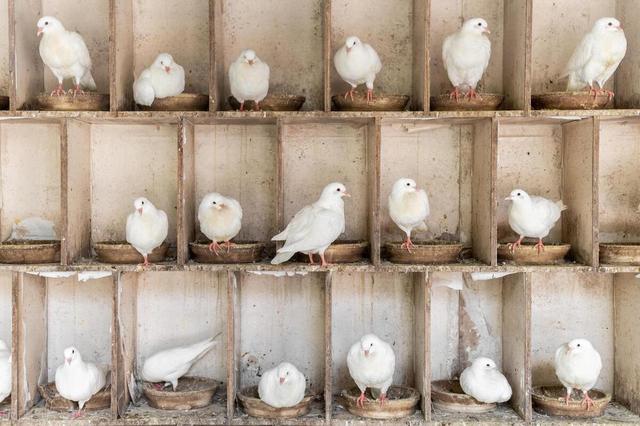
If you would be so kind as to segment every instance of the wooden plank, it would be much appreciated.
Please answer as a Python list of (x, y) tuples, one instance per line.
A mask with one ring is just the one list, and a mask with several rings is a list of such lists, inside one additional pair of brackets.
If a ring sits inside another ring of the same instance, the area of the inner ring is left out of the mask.
[(15, 377), (17, 392), (11, 396), (17, 399), (15, 418), (21, 417), (34, 405), (41, 399), (37, 389), (39, 384), (46, 380), (47, 360), (47, 313), (46, 280), (42, 277), (26, 273), (19, 273), (17, 277), (17, 296), (16, 300), (17, 318), (15, 324), (17, 344), (14, 345), (17, 362), (17, 369)]
[(602, 15), (605, 16), (616, 16), (621, 22), (624, 28), (624, 33), (628, 44), (627, 53), (613, 76), (615, 91), (615, 102), (616, 108), (636, 108), (640, 106), (640, 75), (638, 71), (640, 67), (640, 55), (637, 54), (637, 47), (640, 42), (640, 9), (635, 1), (631, 0), (617, 0), (615, 15)]
[(533, 72), (532, 68), (533, 36), (533, 0), (526, 0), (526, 19), (525, 42), (524, 88), (524, 110), (526, 114), (529, 114), (531, 110), (531, 100), (532, 90)]
[(15, 26), (16, 18), (16, 0), (8, 0), (7, 9), (8, 47), (9, 83), (8, 94), (10, 101), (9, 109), (12, 111), (16, 110), (17, 101), (16, 96), (17, 96), (16, 87), (17, 83), (16, 72), (16, 24)]
[(497, 121), (493, 119), (486, 119), (476, 123), (474, 127), (474, 135), (472, 167), (472, 235), (473, 243), (472, 250), (474, 258), (490, 265), (497, 265), (497, 229), (495, 212), (497, 207), (496, 192), (497, 146)]
[(189, 243), (195, 239), (195, 213), (196, 209), (195, 190), (195, 170), (194, 166), (195, 156), (195, 132), (193, 123), (184, 117), (179, 120), (177, 129), (178, 165), (177, 169), (178, 173), (177, 204), (177, 259), (178, 265), (182, 265), (188, 262), (189, 256)]
[(10, 418), (15, 421), (19, 418), (19, 407), (18, 403), (19, 399), (16, 395), (19, 395), (23, 387), (18, 379), (21, 364), (19, 361), (20, 334), (18, 325), (21, 318), (21, 313), (19, 309), (21, 294), (20, 283), (21, 273), (17, 272), (12, 272), (11, 307), (12, 312), (11, 315), (12, 326), (11, 335), (11, 367), (12, 381), (11, 392), (13, 396), (11, 399)]
[(530, 360), (531, 334), (531, 307), (530, 274), (515, 274), (507, 276), (503, 279), (502, 293), (503, 297), (502, 326), (502, 370), (512, 388), (513, 394), (511, 401), (512, 408), (527, 422), (531, 421), (532, 416), (531, 393), (531, 364)]
[(503, 33), (503, 39), (508, 42), (503, 43), (503, 87), (505, 99), (501, 108), (508, 109), (527, 109), (529, 104), (527, 72), (529, 72), (527, 58), (530, 53), (530, 22), (528, 13), (530, 5), (528, 0), (508, 0), (504, 2)]
[(567, 123), (562, 126), (563, 144), (563, 203), (569, 207), (562, 213), (562, 241), (572, 244), (572, 252), (578, 262), (594, 266), (598, 265), (597, 230), (597, 224), (594, 220), (598, 206), (596, 197), (597, 187), (597, 172), (594, 168), (594, 154), (597, 150), (597, 131), (593, 117), (581, 120)]
[(226, 390), (227, 418), (230, 422), (233, 419), (235, 411), (235, 403), (236, 393), (238, 389), (239, 365), (240, 359), (238, 356), (240, 337), (239, 318), (240, 316), (238, 298), (240, 274), (235, 272), (227, 272), (227, 317), (226, 324), (227, 328), (226, 351), (227, 386)]
[(62, 256), (63, 264), (71, 264), (82, 258), (89, 258), (91, 254), (91, 149), (91, 125), (79, 120), (71, 119), (65, 121), (64, 126), (66, 134), (66, 145), (63, 150), (61, 156), (63, 168), (63, 204), (62, 208), (64, 225), (63, 230)]
[(333, 272), (329, 272), (325, 275), (324, 290), (324, 345), (325, 349), (324, 356), (324, 392), (325, 414), (325, 421), (330, 424), (333, 411), (333, 362), (332, 339), (333, 298), (333, 289), (332, 285), (333, 277)]
[(431, 404), (431, 400), (429, 396), (431, 394), (430, 385), (430, 349), (429, 344), (431, 331), (430, 326), (430, 311), (429, 307), (430, 301), (430, 296), (429, 275), (426, 273), (417, 273), (412, 275), (414, 276), (414, 305), (415, 325), (414, 330), (415, 334), (414, 343), (415, 387), (419, 392), (423, 396), (421, 400), (421, 408), (425, 421), (430, 421)]
[(218, 85), (218, 75), (217, 71), (218, 63), (218, 44), (222, 42), (222, 40), (218, 40), (216, 35), (221, 32), (217, 21), (219, 15), (218, 12), (219, 2), (216, 0), (208, 0), (209, 4), (208, 16), (209, 34), (208, 38), (209, 44), (209, 74), (208, 78), (209, 84), (209, 111), (216, 111), (220, 92)]
[(132, 87), (134, 80), (134, 46), (133, 37), (134, 31), (133, 24), (133, 4), (132, 0), (110, 0), (110, 43), (109, 47), (110, 59), (109, 65), (110, 107), (111, 111), (129, 110), (133, 108), (133, 98)]
[(69, 172), (68, 167), (68, 120), (61, 120), (60, 125), (60, 212), (60, 216), (61, 224), (60, 228), (61, 252), (61, 259), (60, 261), (62, 265), (69, 265), (67, 243), (67, 236), (69, 233), (69, 223), (68, 219), (69, 214), (68, 209), (68, 176)]
[(120, 417), (124, 416), (130, 401), (129, 384), (135, 373), (136, 347), (136, 336), (137, 322), (136, 317), (138, 273), (119, 273), (114, 275), (115, 286), (114, 297), (114, 309), (112, 335), (113, 342), (112, 351), (112, 373), (114, 381), (112, 385), (111, 406), (114, 417)]
[(428, 50), (430, 33), (429, 29), (430, 9), (430, 0), (413, 0), (413, 81), (412, 110), (419, 111), (429, 111), (429, 54)]
[(27, 108), (27, 103), (31, 102), (37, 93), (41, 92), (44, 88), (44, 67), (37, 48), (39, 41), (34, 28), (35, 24), (42, 15), (42, 2), (38, 0), (10, 0), (10, 7), (13, 17), (11, 23), (13, 40), (11, 52), (13, 64), (11, 69), (12, 75), (12, 85), (14, 92), (12, 110)]
[(379, 265), (381, 261), (380, 253), (381, 249), (381, 196), (380, 192), (381, 188), (380, 176), (381, 172), (382, 119), (377, 116), (367, 127), (367, 169), (369, 193), (369, 215), (368, 219), (369, 227), (370, 259), (373, 265)]
[(332, 48), (332, 0), (323, 0), (323, 15), (322, 19), (323, 39), (323, 110), (327, 112), (331, 111), (331, 79), (332, 59), (333, 55)]
[(640, 297), (640, 287), (634, 274), (614, 274), (614, 293), (614, 388), (615, 399), (636, 414), (640, 415), (640, 358), (637, 354), (640, 350), (640, 335), (637, 329), (637, 325)]

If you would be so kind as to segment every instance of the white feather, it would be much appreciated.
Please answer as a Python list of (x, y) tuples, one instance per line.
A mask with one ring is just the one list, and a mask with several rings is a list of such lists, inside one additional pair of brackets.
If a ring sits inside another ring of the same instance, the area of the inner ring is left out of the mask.
[[(347, 364), (349, 372), (361, 392), (365, 392), (367, 388), (379, 389), (381, 393), (386, 394), (393, 381), (393, 376), (395, 369), (395, 355), (391, 346), (373, 334), (369, 334), (364, 336), (357, 342), (352, 345), (348, 353), (347, 360)], [(365, 350), (369, 351), (368, 355), (365, 355)]]
[(474, 18), (466, 21), (458, 31), (450, 35), (443, 41), (442, 52), (443, 63), (450, 81), (454, 87), (464, 87), (475, 90), (479, 81), (482, 77), (488, 66), (491, 54), (491, 42), (482, 29), (486, 29), (486, 22), (479, 18)]
[[(268, 65), (260, 60), (252, 50), (244, 50), (241, 54), (229, 68), (230, 93), (240, 102), (251, 100), (259, 102), (265, 98), (268, 92), (269, 88), (270, 69)], [(253, 64), (248, 62), (253, 60)]]
[(231, 240), (240, 232), (243, 212), (239, 202), (232, 198), (223, 196), (217, 193), (210, 193), (204, 196), (199, 206), (198, 213), (198, 219), (202, 233), (208, 238), (213, 241), (220, 242), (225, 242)]
[(126, 241), (132, 245), (141, 255), (145, 256), (151, 253), (154, 249), (162, 244), (168, 235), (168, 219), (165, 212), (156, 208), (148, 199), (143, 197), (135, 200), (134, 206), (137, 210), (141, 206), (143, 210), (142, 214), (136, 211), (128, 215), (126, 226)]
[(4, 341), (0, 339), (0, 404), (11, 394), (12, 384), (11, 352)]
[(429, 202), (428, 197), (425, 191), (416, 189), (416, 183), (412, 179), (402, 178), (395, 182), (393, 186), (392, 191), (388, 198), (388, 207), (390, 216), (394, 223), (410, 238), (413, 229), (427, 230), (425, 220), (430, 212)]
[(488, 358), (481, 357), (474, 360), (471, 365), (464, 370), (460, 377), (460, 384), (464, 392), (481, 402), (488, 403), (498, 403), (508, 401), (512, 395), (512, 389), (505, 376), (498, 370), (494, 361)]
[(536, 196), (530, 196), (523, 190), (518, 189), (511, 192), (510, 198), (512, 203), (509, 209), (508, 220), (511, 227), (518, 235), (523, 237), (540, 238), (546, 237), (559, 219), (562, 211), (566, 209), (562, 201), (554, 202), (545, 198)]
[(556, 350), (555, 357), (555, 369), (556, 375), (565, 388), (567, 388), (569, 393), (573, 389), (578, 389), (586, 392), (594, 387), (598, 379), (602, 366), (601, 358), (599, 354), (588, 340), (584, 339), (575, 339), (562, 345)]
[(258, 392), (261, 400), (270, 406), (278, 408), (295, 406), (303, 400), (305, 394), (306, 382), (305, 377), (296, 367), (289, 363), (283, 362), (276, 367), (269, 370), (264, 373), (259, 381)]
[(78, 350), (71, 347), (64, 350), (65, 362), (57, 368), (55, 375), (55, 385), (57, 390), (62, 397), (69, 400), (78, 402), (81, 411), (86, 402), (94, 395), (100, 391), (106, 384), (106, 375), (104, 370), (89, 362), (84, 362)]
[[(339, 50), (334, 54), (334, 65), (340, 77), (354, 88), (361, 84), (366, 84), (367, 88), (372, 90), (376, 76), (382, 68), (382, 64), (378, 55), (374, 48), (368, 44), (361, 42), (357, 37), (351, 36)], [(352, 42), (353, 45), (348, 52), (346, 47)]]

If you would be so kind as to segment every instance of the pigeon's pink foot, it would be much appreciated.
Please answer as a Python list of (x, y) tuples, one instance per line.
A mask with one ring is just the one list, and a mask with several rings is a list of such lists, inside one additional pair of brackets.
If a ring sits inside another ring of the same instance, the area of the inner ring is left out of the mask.
[(508, 249), (513, 253), (515, 250), (517, 248), (521, 246), (521, 243), (523, 239), (523, 237), (521, 237), (513, 243), (509, 243), (508, 245)]
[(539, 238), (539, 240), (535, 245), (534, 247), (537, 249), (538, 255), (543, 251), (544, 251), (544, 245), (541, 238)]
[(147, 255), (143, 255), (144, 262), (139, 266), (142, 266), (144, 268), (149, 266), (152, 264), (148, 261), (148, 257)]
[(254, 111), (260, 111), (261, 109), (259, 103), (259, 101), (254, 101)]
[(163, 384), (159, 383), (154, 383), (153, 385), (156, 390), (160, 391), (164, 388)]
[(373, 89), (368, 89), (367, 92), (367, 102), (369, 103), (373, 101), (374, 99), (373, 93)]
[(7, 410), (0, 410), (0, 417), (3, 417), (8, 415), (9, 413), (9, 411)]
[(65, 94), (65, 92), (62, 84), (58, 84), (56, 88), (51, 92), (50, 96), (61, 96)]
[(460, 92), (458, 87), (454, 87), (454, 89), (450, 92), (449, 97), (449, 99), (455, 99), (456, 102), (458, 102), (460, 97)]
[(325, 258), (324, 253), (322, 253), (320, 254), (321, 260), (321, 265), (322, 267), (326, 267), (330, 266), (330, 264), (326, 262)]
[(615, 94), (613, 91), (605, 89), (601, 89), (600, 92), (605, 94), (608, 96), (608, 100), (609, 102), (614, 98)]
[(73, 413), (71, 417), (72, 419), (76, 419), (84, 416), (84, 411), (80, 410), (77, 410), (77, 411)]
[(81, 95), (85, 95), (85, 92), (81, 89), (79, 84), (76, 84), (74, 89), (73, 92), (73, 97), (76, 97), (79, 92)]
[(345, 101), (349, 96), (352, 102), (354, 99), (354, 92), (355, 88), (353, 86), (351, 89), (346, 92), (345, 91), (344, 97)]
[(599, 92), (599, 91), (592, 86), (590, 86), (589, 93), (591, 95), (593, 95), (594, 99), (596, 98)]
[(474, 99), (481, 99), (475, 89), (471, 88), (464, 96), (469, 98), (469, 100)]
[(586, 404), (587, 408), (587, 412), (588, 411), (593, 407), (594, 403), (594, 402), (588, 395), (588, 391), (585, 391), (583, 390), (584, 397), (581, 403), (581, 405), (584, 404)]
[(309, 262), (311, 265), (315, 264), (313, 257), (313, 254), (309, 253), (308, 254)]
[(219, 250), (221, 250), (221, 246), (216, 242), (218, 241), (212, 241), (212, 243), (210, 243), (209, 247), (208, 247), (210, 251), (214, 252), (217, 255), (215, 256), (219, 256)]
[(566, 397), (565, 395), (564, 401), (565, 399), (565, 403), (568, 407), (569, 403), (571, 394), (571, 391), (567, 390)]
[(365, 397), (365, 393), (363, 392), (361, 392), (360, 396), (357, 398), (356, 403), (357, 407), (364, 408)]
[(227, 253), (230, 253), (230, 250), (232, 246), (235, 246), (235, 244), (229, 241), (226, 241), (225, 244), (227, 251)]
[(387, 402), (387, 398), (385, 393), (381, 393), (379, 397), (379, 401), (381, 408), (384, 404), (386, 400)]
[(242, 102), (240, 102), (240, 106), (239, 111), (242, 112), (244, 111), (244, 101)]
[(403, 249), (407, 249), (408, 252), (411, 253), (411, 248), (414, 248), (415, 246), (412, 242), (410, 238), (411, 237), (407, 237), (401, 245), (402, 250)]

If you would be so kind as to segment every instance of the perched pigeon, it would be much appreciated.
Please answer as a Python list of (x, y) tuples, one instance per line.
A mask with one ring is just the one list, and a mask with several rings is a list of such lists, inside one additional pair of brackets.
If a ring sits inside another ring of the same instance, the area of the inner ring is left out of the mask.
[(345, 44), (334, 54), (334, 65), (341, 78), (352, 87), (345, 93), (344, 97), (350, 96), (352, 101), (355, 88), (359, 85), (365, 83), (367, 88), (367, 101), (373, 100), (373, 84), (377, 74), (382, 69), (382, 64), (376, 51), (369, 44), (363, 43), (355, 36), (351, 36), (346, 39)]
[(486, 34), (490, 34), (487, 22), (481, 18), (473, 18), (464, 22), (460, 29), (446, 38), (443, 43), (442, 52), (443, 63), (450, 81), (454, 87), (450, 97), (458, 100), (461, 88), (470, 99), (477, 97), (476, 87), (488, 66), (491, 54), (491, 43)]
[(586, 404), (589, 410), (593, 404), (593, 400), (588, 395), (588, 391), (594, 387), (598, 379), (602, 366), (601, 358), (599, 354), (588, 340), (584, 339), (575, 339), (562, 345), (556, 350), (555, 357), (555, 371), (558, 378), (567, 390), (565, 401), (568, 406), (572, 390), (577, 388), (583, 392), (584, 398), (582, 402)]
[(215, 336), (188, 346), (178, 347), (161, 351), (147, 358), (144, 363), (141, 374), (142, 379), (148, 382), (155, 383), (165, 383), (157, 386), (160, 389), (171, 384), (174, 392), (178, 385), (178, 380), (188, 372), (192, 366), (206, 354), (211, 349), (217, 344), (214, 340), (219, 334)]
[(357, 401), (357, 405), (364, 408), (365, 392), (367, 388), (380, 389), (380, 405), (383, 405), (388, 390), (392, 383), (395, 366), (395, 355), (391, 346), (371, 333), (363, 336), (360, 340), (352, 345), (348, 353), (347, 360), (348, 369), (351, 376), (360, 390), (361, 394)]
[(126, 226), (126, 241), (132, 245), (144, 258), (144, 266), (149, 266), (148, 256), (153, 250), (161, 245), (167, 237), (168, 231), (168, 219), (165, 212), (156, 208), (148, 199), (141, 197), (134, 201), (135, 212), (128, 215)]
[(156, 97), (160, 99), (181, 94), (184, 90), (185, 84), (185, 75), (183, 67), (176, 63), (171, 55), (167, 53), (163, 53), (158, 55), (152, 65), (144, 70), (136, 80), (133, 85), (133, 92), (135, 102), (140, 105), (150, 106)]
[(428, 197), (424, 190), (418, 190), (415, 180), (405, 178), (401, 178), (394, 183), (391, 193), (388, 198), (388, 205), (390, 217), (397, 226), (406, 234), (406, 239), (401, 246), (410, 252), (414, 245), (411, 240), (411, 233), (413, 229), (426, 230), (427, 227), (424, 221), (430, 212)]
[(304, 398), (306, 385), (305, 377), (294, 365), (284, 362), (275, 367), (265, 372), (261, 377), (258, 388), (258, 392), (261, 400), (267, 404), (275, 408), (292, 407), (301, 402)]
[(561, 201), (554, 202), (545, 198), (537, 196), (530, 196), (524, 191), (520, 189), (514, 189), (505, 200), (511, 200), (512, 203), (509, 209), (508, 219), (511, 227), (520, 237), (516, 242), (509, 244), (509, 248), (513, 251), (521, 245), (522, 240), (526, 237), (537, 238), (538, 242), (535, 246), (539, 253), (545, 248), (542, 239), (547, 236), (556, 223), (560, 218), (561, 212), (567, 208)]
[(488, 358), (481, 357), (474, 360), (470, 366), (464, 369), (460, 377), (460, 384), (464, 393), (471, 396), (480, 402), (489, 403), (498, 403), (508, 401), (511, 397), (512, 393), (512, 389), (504, 375), (498, 370), (494, 361)]
[[(588, 86), (594, 97), (599, 93), (606, 93), (610, 99), (614, 96), (614, 92), (604, 89), (605, 83), (613, 74), (624, 57), (627, 49), (627, 42), (620, 22), (614, 18), (607, 17), (598, 19), (589, 33), (585, 35), (574, 51), (561, 77), (569, 76), (567, 90), (572, 91), (583, 90)], [(598, 88), (593, 87), (598, 83)]]
[(227, 247), (228, 252), (231, 244), (230, 240), (236, 236), (240, 231), (243, 212), (239, 202), (232, 198), (223, 196), (218, 193), (209, 193), (203, 199), (200, 204), (198, 211), (198, 219), (202, 233), (213, 241), (208, 248), (217, 254), (220, 247), (219, 242), (225, 242)]
[(0, 404), (11, 394), (12, 384), (11, 352), (4, 341), (0, 339)]
[(55, 375), (55, 385), (58, 392), (62, 397), (69, 400), (78, 402), (79, 406), (79, 410), (74, 414), (73, 418), (81, 416), (84, 405), (94, 395), (100, 391), (105, 386), (106, 382), (105, 372), (92, 363), (84, 362), (79, 351), (73, 347), (69, 347), (64, 350), (64, 354), (65, 362), (57, 368)]
[(63, 80), (72, 77), (75, 85), (74, 96), (78, 93), (84, 93), (81, 87), (90, 90), (96, 90), (96, 85), (91, 73), (92, 62), (86, 45), (81, 35), (72, 31), (67, 31), (59, 20), (53, 17), (46, 16), (39, 19), (37, 26), (37, 35), (42, 37), (39, 46), (39, 52), (43, 61), (58, 80), (58, 85), (51, 95), (64, 95)]
[(289, 260), (297, 251), (306, 254), (313, 265), (313, 254), (320, 254), (322, 267), (328, 265), (324, 256), (325, 250), (345, 231), (344, 203), (342, 198), (349, 195), (346, 191), (346, 187), (340, 183), (331, 183), (324, 188), (320, 197), (316, 202), (300, 210), (293, 218), (285, 230), (272, 238), (273, 241), (285, 241), (284, 246), (278, 250), (277, 254), (271, 262), (273, 264), (279, 264)]
[(230, 89), (231, 93), (240, 104), (240, 111), (244, 111), (244, 102), (249, 99), (254, 101), (256, 110), (260, 109), (259, 104), (267, 95), (269, 89), (270, 67), (259, 59), (254, 51), (249, 49), (243, 51), (237, 59), (229, 68), (229, 73)]

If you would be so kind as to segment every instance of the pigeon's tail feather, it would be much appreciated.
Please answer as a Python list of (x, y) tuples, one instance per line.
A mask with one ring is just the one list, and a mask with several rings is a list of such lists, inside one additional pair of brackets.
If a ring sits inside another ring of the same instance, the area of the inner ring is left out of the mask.
[(560, 200), (556, 202), (556, 204), (560, 209), (560, 211), (563, 211), (567, 209), (568, 207), (564, 204), (562, 200)]
[(218, 343), (214, 340), (218, 335), (215, 336), (208, 338), (200, 342), (195, 343), (191, 346), (192, 352), (194, 354), (193, 363), (201, 358)]
[(287, 237), (287, 228), (280, 233), (274, 236), (271, 240), (274, 241), (285, 241)]
[(88, 71), (85, 73), (80, 81), (80, 85), (85, 88), (89, 90), (94, 91), (98, 88), (97, 87), (90, 70), (86, 70)]
[(567, 91), (579, 91), (585, 88), (585, 83), (578, 78), (577, 79), (576, 73), (571, 72), (573, 73), (568, 74)]
[(289, 260), (296, 253), (291, 251), (289, 252), (281, 252), (277, 253), (275, 257), (272, 259), (271, 264), (275, 264), (274, 265), (283, 263)]
[(425, 232), (428, 231), (428, 227), (424, 221), (423, 220), (416, 228), (415, 227), (416, 231), (421, 231)]

